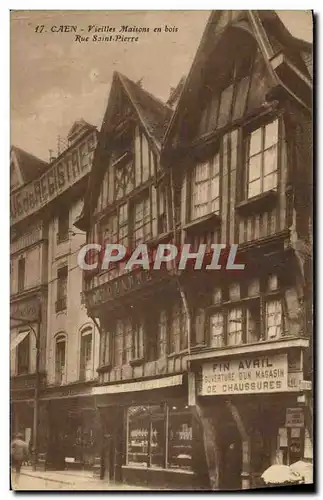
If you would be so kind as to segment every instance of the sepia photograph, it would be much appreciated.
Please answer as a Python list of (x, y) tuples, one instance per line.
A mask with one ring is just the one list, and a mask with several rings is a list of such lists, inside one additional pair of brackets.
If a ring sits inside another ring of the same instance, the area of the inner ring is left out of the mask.
[(314, 492), (315, 437), (314, 433), (313, 272), (313, 49), (314, 13), (309, 10), (10, 10), (10, 488), (14, 491), (155, 491), (236, 492), (244, 490)]

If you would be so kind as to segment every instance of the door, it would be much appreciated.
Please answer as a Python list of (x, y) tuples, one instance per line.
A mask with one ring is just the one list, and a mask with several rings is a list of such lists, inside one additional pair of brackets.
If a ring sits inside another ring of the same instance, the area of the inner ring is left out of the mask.
[(220, 436), (220, 454), (221, 458), (220, 471), (220, 490), (240, 490), (242, 485), (241, 481), (242, 461), (242, 450), (241, 439), (235, 424), (230, 422), (226, 426)]

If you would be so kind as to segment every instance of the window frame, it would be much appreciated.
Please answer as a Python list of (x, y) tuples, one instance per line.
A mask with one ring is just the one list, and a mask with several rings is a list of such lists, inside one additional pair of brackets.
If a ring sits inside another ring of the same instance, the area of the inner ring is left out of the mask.
[(22, 292), (25, 290), (26, 278), (26, 260), (25, 256), (23, 256), (18, 259), (18, 274), (17, 281), (18, 293)]
[[(189, 205), (189, 217), (190, 221), (198, 220), (200, 218), (213, 213), (220, 214), (221, 207), (222, 185), (222, 161), (220, 148), (218, 148), (216, 152), (212, 156), (205, 160), (197, 163), (192, 167), (190, 178), (190, 196), (188, 197)], [(197, 203), (193, 200), (198, 197), (198, 191), (197, 187), (203, 184), (207, 184), (207, 201), (203, 203)], [(204, 180), (196, 181), (197, 173), (197, 169), (202, 166), (207, 167), (207, 173)], [(212, 184), (216, 178), (218, 185), (218, 193), (216, 197), (212, 199)], [(197, 213), (198, 208), (205, 205), (207, 206), (206, 211), (201, 214)], [(217, 202), (218, 208), (214, 211), (214, 203)]]
[[(245, 180), (243, 184), (243, 200), (248, 201), (260, 196), (262, 196), (271, 191), (279, 192), (280, 183), (281, 161), (282, 144), (284, 139), (283, 136), (283, 130), (281, 114), (274, 114), (256, 121), (246, 127), (243, 133), (243, 161), (245, 176)], [(259, 178), (252, 180), (254, 181), (249, 181), (250, 175), (250, 159), (259, 156), (261, 157), (260, 172), (260, 192), (249, 197), (249, 185)], [(276, 149), (276, 168), (265, 175), (265, 153), (275, 147)], [(266, 128), (276, 122), (277, 120), (277, 138), (276, 142), (267, 147), (265, 143), (266, 139)], [(256, 153), (250, 155), (250, 146), (252, 134), (260, 130), (261, 132), (261, 143), (260, 150)], [(275, 186), (268, 189), (264, 189), (264, 178), (274, 174), (276, 175), (276, 182)]]
[[(66, 382), (67, 352), (67, 338), (66, 334), (62, 333), (60, 333), (55, 336), (55, 384), (57, 385), (61, 385), (65, 382)], [(60, 365), (59, 363), (60, 369), (58, 369), (58, 347), (60, 344), (64, 344), (64, 364), (60, 363)]]

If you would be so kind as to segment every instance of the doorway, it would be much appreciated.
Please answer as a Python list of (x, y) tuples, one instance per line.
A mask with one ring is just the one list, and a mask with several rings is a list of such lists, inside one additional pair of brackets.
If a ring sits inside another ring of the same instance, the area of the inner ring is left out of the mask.
[(227, 422), (219, 434), (220, 467), (219, 470), (219, 482), (220, 490), (241, 490), (242, 484), (241, 480), (242, 462), (242, 449), (241, 438), (235, 423), (231, 420), (227, 420)]

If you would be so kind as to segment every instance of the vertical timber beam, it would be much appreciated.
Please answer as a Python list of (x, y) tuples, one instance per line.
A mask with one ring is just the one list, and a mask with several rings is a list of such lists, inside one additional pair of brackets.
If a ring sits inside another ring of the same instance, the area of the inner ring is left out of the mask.
[(251, 447), (250, 439), (240, 414), (236, 406), (230, 401), (226, 401), (226, 404), (237, 426), (239, 433), (241, 437), (242, 445), (242, 470), (241, 474), (242, 482), (242, 490), (250, 489), (251, 485), (250, 476)]
[(203, 441), (206, 459), (208, 468), (208, 472), (211, 490), (214, 491), (219, 490), (219, 451), (216, 438), (216, 431), (214, 426), (212, 417), (206, 414), (206, 410), (197, 403), (195, 407), (196, 415), (200, 421), (203, 432)]

